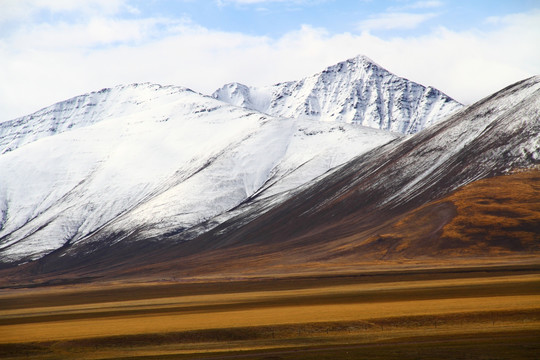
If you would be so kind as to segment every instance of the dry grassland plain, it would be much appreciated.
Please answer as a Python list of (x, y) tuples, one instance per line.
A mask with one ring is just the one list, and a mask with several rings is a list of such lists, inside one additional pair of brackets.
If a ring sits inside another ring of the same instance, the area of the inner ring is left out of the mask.
[(115, 283), (0, 290), (0, 358), (7, 359), (308, 359), (434, 359), (532, 359), (540, 356), (540, 265), (511, 266), (391, 271), (272, 278), (268, 277), (234, 281), (218, 279), (185, 283)]

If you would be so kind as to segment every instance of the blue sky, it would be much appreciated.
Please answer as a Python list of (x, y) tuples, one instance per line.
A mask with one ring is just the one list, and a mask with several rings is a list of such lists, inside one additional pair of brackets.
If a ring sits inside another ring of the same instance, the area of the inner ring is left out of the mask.
[[(393, 36), (418, 36), (436, 26), (443, 26), (456, 30), (462, 30), (477, 26), (488, 26), (482, 23), (485, 18), (492, 16), (503, 16), (510, 13), (523, 12), (534, 8), (538, 1), (529, 0), (499, 1), (471, 1), (457, 0), (445, 1), (353, 1), (326, 0), (312, 1), (174, 1), (156, 0), (149, 2), (140, 2), (136, 5), (145, 15), (159, 16), (188, 17), (198, 24), (213, 29), (274, 37), (278, 37), (297, 29), (302, 24), (325, 28), (331, 33), (353, 32), (357, 33), (367, 29), (384, 37)], [(384, 25), (384, 20), (390, 14), (401, 14), (404, 19), (402, 23), (394, 22), (394, 28), (389, 24)], [(375, 28), (367, 26), (370, 21)], [(378, 20), (381, 27), (376, 27)]]
[[(525, 12), (540, 7), (537, 0), (472, 1), (460, 0), (437, 0), (417, 1), (397, 0), (393, 1), (359, 0), (266, 1), (262, 0), (175, 0), (160, 0), (142, 1), (125, 1), (126, 6), (119, 6), (115, 14), (115, 18), (132, 19), (159, 18), (188, 19), (206, 28), (215, 30), (265, 36), (276, 38), (297, 29), (302, 25), (321, 27), (334, 34), (346, 32), (358, 33), (366, 29), (383, 37), (400, 36), (418, 36), (435, 27), (442, 26), (455, 30), (465, 30), (476, 27), (485, 28), (491, 26), (484, 19), (515, 13)], [(80, 13), (76, 6), (54, 8), (45, 6), (39, 7), (39, 1), (33, 21), (44, 23), (53, 23), (62, 21), (74, 23), (87, 15)], [(401, 15), (401, 22), (386, 23), (385, 19), (392, 18), (391, 14)], [(99, 12), (99, 2), (93, 8)], [(14, 29), (17, 24), (11, 24)]]
[(392, 72), (423, 84), (435, 86), (461, 102), (471, 103), (517, 80), (540, 73), (540, 2), (536, 0), (491, 1), (433, 0), (356, 1), (330, 0), (83, 0), (0, 0), (0, 121), (23, 115), (55, 102), (78, 94), (124, 83), (143, 82), (183, 85), (208, 94), (226, 82), (237, 81), (252, 85), (262, 85), (300, 78), (321, 71), (324, 67), (360, 54), (366, 55)]

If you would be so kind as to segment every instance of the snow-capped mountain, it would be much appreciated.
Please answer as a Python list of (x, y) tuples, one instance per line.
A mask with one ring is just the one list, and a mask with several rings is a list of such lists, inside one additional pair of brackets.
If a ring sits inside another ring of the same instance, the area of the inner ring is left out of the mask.
[(374, 128), (407, 134), (413, 134), (443, 119), (461, 108), (460, 104), (435, 88), (424, 86), (394, 75), (364, 56), (359, 56), (329, 67), (321, 72), (301, 80), (288, 82), (257, 88), (237, 83), (227, 84), (213, 93), (213, 97), (232, 104), (276, 116), (358, 124)]
[[(41, 272), (85, 267), (82, 273), (113, 268), (134, 271), (133, 257), (137, 257), (137, 265), (191, 269), (205, 264), (225, 266), (233, 261), (275, 262), (276, 266), (305, 261), (323, 261), (336, 254), (348, 253), (351, 259), (374, 250), (392, 252), (395, 247), (379, 235), (407, 214), (474, 181), (540, 164), (540, 77), (534, 77), (513, 85), (465, 109), (440, 92), (394, 76), (366, 58), (360, 57), (336, 65), (308, 79), (257, 89), (234, 84), (223, 88), (209, 97), (182, 87), (138, 84), (117, 87), (75, 97), (19, 119), (0, 123), (0, 267), (30, 262)], [(423, 131), (405, 138), (391, 131), (414, 133), (427, 126)], [(454, 112), (444, 121), (438, 121), (449, 112)]]
[[(515, 84), (455, 114), (446, 120), (410, 137), (403, 137), (366, 152), (291, 191), (268, 197), (255, 197), (187, 230), (192, 240), (187, 242), (185, 232), (173, 231), (158, 233), (161, 215), (182, 215), (169, 209), (182, 197), (174, 197), (162, 206), (152, 206), (154, 213), (141, 210), (152, 202), (145, 203), (139, 213), (129, 212), (126, 222), (112, 221), (83, 239), (57, 250), (24, 268), (31, 274), (40, 273), (45, 279), (58, 276), (77, 277), (108, 277), (141, 276), (141, 270), (148, 279), (215, 274), (267, 274), (345, 269), (349, 266), (370, 266), (389, 259), (441, 262), (444, 256), (461, 257), (505, 254), (534, 255), (539, 251), (537, 206), (539, 193), (529, 181), (540, 180), (540, 77), (534, 77)], [(458, 194), (467, 184), (474, 185), (507, 173), (509, 179), (527, 169), (531, 174), (519, 186), (531, 189), (533, 198), (516, 199), (511, 189), (502, 197), (497, 197), (501, 190), (499, 180), (493, 180), (496, 185), (489, 192), (484, 185), (466, 202), (460, 205), (447, 196)], [(466, 229), (479, 232), (481, 237), (467, 241), (462, 237), (444, 233), (445, 228), (463, 209), (471, 206), (483, 215), (474, 220), (467, 218)], [(483, 237), (485, 228), (504, 226), (505, 236)], [(210, 198), (229, 189), (244, 189), (243, 185), (228, 188), (220, 184), (219, 191), (211, 191)], [(219, 174), (211, 168), (231, 169), (214, 161), (206, 168), (210, 173)], [(305, 132), (296, 128), (299, 144), (303, 144)], [(221, 111), (243, 111), (238, 107), (226, 108), (223, 104)], [(153, 220), (148, 227), (136, 225), (146, 223), (145, 214)], [(219, 178), (213, 178), (203, 185), (207, 188)], [(260, 119), (263, 115), (252, 114), (252, 120)], [(504, 197), (515, 198), (510, 204)], [(320, 125), (336, 123), (313, 122)], [(502, 224), (495, 223), (502, 216)], [(340, 134), (334, 130), (327, 134)], [(265, 126), (275, 122), (270, 119)]]
[(3, 263), (26, 261), (39, 258), (56, 250), (95, 240), (94, 233), (107, 234), (109, 242), (116, 242), (128, 237), (140, 239), (174, 233), (178, 234), (226, 212), (251, 199), (270, 198), (307, 182), (359, 154), (396, 138), (395, 134), (357, 126), (272, 117), (261, 113), (236, 107), (181, 87), (146, 84), (133, 84), (83, 95), (54, 105), (27, 116), (0, 124), (0, 259)]

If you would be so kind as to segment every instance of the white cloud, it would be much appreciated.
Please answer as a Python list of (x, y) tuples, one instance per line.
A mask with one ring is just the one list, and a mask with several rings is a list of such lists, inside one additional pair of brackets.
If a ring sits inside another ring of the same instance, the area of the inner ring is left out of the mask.
[(423, 9), (433, 9), (443, 7), (444, 3), (442, 1), (434, 0), (430, 0), (426, 1), (406, 2), (400, 2), (399, 5), (391, 6), (386, 9), (386, 13), (400, 12)]
[(268, 3), (288, 3), (297, 5), (300, 4), (305, 4), (309, 5), (313, 4), (317, 4), (328, 1), (330, 0), (216, 0), (218, 5), (223, 6), (230, 4), (243, 5), (261, 4)]
[(117, 19), (101, 17), (94, 17), (83, 23), (70, 24), (63, 22), (52, 25), (46, 23), (26, 26), (22, 31), (15, 32), (9, 39), (14, 50), (24, 51), (29, 48), (33, 51), (59, 51), (63, 49), (67, 51), (88, 51), (98, 47), (117, 44), (127, 45), (152, 40), (153, 37), (160, 37), (176, 32), (175, 28), (183, 25), (187, 21), (155, 18), (136, 20)]
[(429, 1), (418, 1), (411, 4), (405, 6), (405, 8), (414, 9), (436, 8), (443, 6), (445, 4), (441, 1), (433, 0)]
[(218, 1), (222, 4), (230, 3), (245, 4), (255, 4), (267, 2), (281, 2), (284, 0), (220, 0)]
[(530, 26), (533, 31), (537, 30), (540, 26), (537, 21), (540, 14), (540, 9), (533, 11), (529, 13), (524, 13), (510, 14), (503, 16), (493, 16), (486, 18), (485, 23), (494, 25), (515, 26)]
[(389, 13), (385, 13), (374, 15), (367, 19), (362, 21), (358, 25), (359, 29), (364, 30), (380, 30), (403, 29), (413, 29), (422, 23), (439, 15), (435, 13), (418, 13), (396, 12), (391, 12)]
[(225, 5), (229, 4), (246, 5), (257, 4), (275, 2), (284, 2), (297, 3), (301, 1), (302, 0), (217, 0), (218, 5), (224, 6)]
[(37, 13), (41, 11), (48, 11), (52, 13), (67, 12), (74, 12), (88, 14), (94, 14), (109, 15), (117, 13), (122, 10), (136, 13), (136, 9), (128, 5), (126, 0), (1, 0), (0, 23), (11, 21), (18, 21), (31, 19)]
[(78, 24), (38, 24), (21, 28), (17, 32), (0, 39), (0, 121), (27, 114), (40, 108), (82, 93), (120, 84), (145, 81), (186, 86), (205, 93), (211, 92), (226, 82), (237, 81), (252, 85), (263, 85), (300, 78), (318, 72), (327, 66), (359, 54), (365, 54), (396, 74), (427, 85), (432, 85), (463, 102), (470, 103), (513, 82), (540, 72), (540, 46), (537, 41), (540, 37), (540, 10), (501, 18), (490, 32), (476, 30), (457, 32), (442, 28), (420, 37), (401, 37), (385, 40), (368, 32), (331, 34), (322, 29), (304, 26), (277, 39), (207, 29), (187, 21), (155, 18), (134, 20), (117, 20), (105, 17), (94, 17)]

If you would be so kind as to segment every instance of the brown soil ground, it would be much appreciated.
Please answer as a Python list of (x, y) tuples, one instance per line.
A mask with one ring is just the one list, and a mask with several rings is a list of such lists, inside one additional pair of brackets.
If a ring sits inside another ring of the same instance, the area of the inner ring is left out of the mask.
[(229, 279), (193, 279), (188, 283), (165, 282), (141, 283), (100, 283), (0, 290), (0, 358), (13, 359), (284, 359), (384, 359), (389, 358), (416, 359), (531, 359), (540, 354), (540, 264), (508, 266), (483, 266), (427, 269), (396, 269), (328, 274), (248, 278), (237, 281)]

